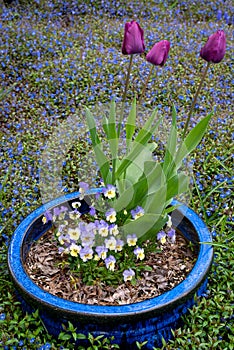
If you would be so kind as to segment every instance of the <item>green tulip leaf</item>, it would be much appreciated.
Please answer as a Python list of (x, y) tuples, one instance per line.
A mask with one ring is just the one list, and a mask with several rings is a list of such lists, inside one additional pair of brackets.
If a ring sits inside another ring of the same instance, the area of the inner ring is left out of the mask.
[(87, 107), (86, 112), (86, 118), (89, 129), (90, 134), (93, 147), (96, 156), (96, 160), (102, 177), (105, 184), (111, 183), (110, 180), (111, 182), (110, 164), (108, 159), (104, 153), (102, 149), (100, 140), (98, 136), (96, 128), (96, 124), (93, 116), (89, 109)]
[(163, 184), (157, 189), (150, 193), (146, 196), (146, 201), (144, 205), (145, 212), (150, 213), (161, 214), (163, 211), (167, 203), (167, 199), (166, 197), (167, 191), (167, 187), (166, 183), (164, 184)]
[(144, 175), (146, 178), (147, 179), (148, 193), (145, 193), (148, 195), (155, 192), (156, 191), (160, 188), (165, 185), (166, 178), (165, 177), (162, 166), (161, 164), (154, 161), (153, 160), (149, 161), (146, 160), (144, 164)]
[(103, 128), (104, 130), (109, 144), (111, 155), (112, 160), (115, 160), (118, 156), (118, 142), (119, 140), (117, 135), (116, 124), (116, 105), (114, 100), (112, 100), (111, 103), (109, 119), (108, 119), (105, 117), (103, 117), (104, 122), (103, 123)]
[(174, 106), (173, 105), (172, 112), (172, 122), (170, 131), (167, 143), (165, 155), (163, 165), (163, 169), (165, 174), (169, 176), (174, 169), (175, 165), (174, 159), (177, 145), (177, 134), (176, 115), (176, 110)]
[(144, 166), (146, 161), (152, 161), (152, 153), (156, 147), (156, 143), (148, 143), (134, 160), (128, 167), (125, 174), (126, 184), (129, 182), (132, 183), (137, 182), (144, 172)]
[(175, 163), (177, 168), (181, 166), (180, 165), (183, 159), (197, 147), (206, 131), (208, 125), (211, 117), (214, 113), (210, 113), (210, 114), (201, 120), (189, 133), (182, 144), (181, 145), (178, 150), (175, 159)]
[(130, 220), (124, 224), (123, 229), (124, 235), (126, 236), (129, 234), (136, 234), (139, 240), (139, 242), (142, 242), (153, 237), (154, 239), (156, 238), (156, 234), (165, 224), (168, 218), (164, 218), (162, 215), (153, 213), (146, 213), (141, 217), (136, 220)]
[(127, 149), (129, 149), (132, 139), (133, 136), (135, 131), (136, 123), (136, 98), (134, 98), (130, 112), (127, 119), (125, 129), (126, 127), (126, 141)]
[(166, 199), (169, 200), (176, 196), (177, 195), (185, 192), (188, 190), (189, 182), (189, 177), (183, 173), (179, 173), (181, 174), (177, 174), (169, 179), (167, 182), (167, 190)]
[(136, 206), (141, 205), (144, 200), (145, 196), (145, 193), (147, 193), (147, 181), (146, 177), (142, 176), (140, 180), (130, 185), (121, 193), (119, 193), (119, 196), (112, 204), (113, 207), (117, 212), (124, 209), (130, 210), (136, 208)]
[(120, 165), (116, 171), (116, 178), (118, 178), (122, 173), (126, 171), (130, 164), (132, 164), (134, 160), (138, 157), (140, 153), (144, 153), (147, 144), (158, 127), (162, 119), (161, 117), (158, 121), (157, 121), (155, 125), (152, 125), (155, 118), (157, 112), (155, 110), (150, 117), (143, 127), (139, 132), (132, 144), (131, 150), (130, 151), (123, 159), (120, 164)]

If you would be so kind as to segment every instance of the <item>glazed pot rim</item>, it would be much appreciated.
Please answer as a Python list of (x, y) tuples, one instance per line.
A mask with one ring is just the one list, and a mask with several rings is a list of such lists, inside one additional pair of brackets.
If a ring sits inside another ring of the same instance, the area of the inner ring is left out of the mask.
[[(162, 312), (169, 308), (180, 300), (195, 292), (205, 278), (211, 266), (213, 258), (213, 249), (211, 244), (200, 244), (199, 253), (194, 267), (183, 281), (172, 289), (160, 295), (150, 299), (130, 304), (116, 305), (94, 305), (84, 304), (63, 299), (53, 295), (43, 290), (32, 281), (25, 270), (22, 262), (21, 245), (27, 232), (34, 221), (44, 214), (45, 211), (63, 203), (67, 201), (73, 200), (78, 197), (79, 192), (74, 192), (55, 199), (39, 207), (26, 217), (19, 225), (13, 234), (8, 252), (8, 265), (10, 273), (17, 288), (23, 289), (30, 298), (35, 301), (43, 301), (43, 307), (60, 311), (61, 313), (66, 311), (68, 314), (106, 318), (113, 317), (129, 317), (154, 311), (158, 313)], [(204, 242), (211, 243), (212, 241), (211, 234), (203, 221), (194, 211), (176, 200), (173, 200), (172, 205), (179, 205), (178, 211), (190, 221), (194, 227), (198, 235), (200, 243)], [(91, 195), (100, 192), (100, 189), (92, 189), (87, 193)]]

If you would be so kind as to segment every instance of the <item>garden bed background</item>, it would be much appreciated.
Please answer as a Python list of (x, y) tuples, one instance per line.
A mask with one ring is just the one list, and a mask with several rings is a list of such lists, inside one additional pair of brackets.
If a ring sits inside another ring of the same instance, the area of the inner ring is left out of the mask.
[[(153, 76), (146, 94), (146, 104), (156, 106), (166, 119), (170, 119), (169, 107), (173, 100), (178, 110), (181, 126), (196, 85), (195, 70), (203, 65), (194, 54), (206, 40), (209, 35), (219, 29), (224, 29), (227, 35), (227, 50), (223, 65), (214, 65), (204, 86), (204, 91), (195, 110), (196, 119), (214, 107), (215, 112), (207, 138), (192, 155), (193, 171), (195, 177), (190, 206), (201, 215), (212, 232), (216, 243), (214, 261), (207, 292), (201, 296), (199, 306), (192, 308), (189, 315), (185, 317), (185, 325), (175, 331), (175, 338), (163, 349), (229, 349), (234, 342), (233, 309), (234, 286), (233, 257), (234, 240), (230, 238), (233, 233), (233, 148), (232, 81), (233, 66), (231, 58), (233, 23), (233, 1), (160, 1), (156, 2), (132, 1), (126, 5), (123, 1), (114, 2), (70, 1), (40, 1), (30, 2), (20, 0), (8, 6), (2, 4), (0, 9), (1, 49), (0, 65), (1, 89), (11, 89), (0, 102), (0, 299), (0, 345), (6, 349), (73, 349), (74, 331), (71, 325), (66, 326), (57, 339), (47, 333), (37, 311), (32, 315), (22, 313), (21, 308), (15, 297), (13, 285), (7, 270), (7, 247), (11, 236), (17, 225), (33, 210), (41, 204), (41, 196), (39, 190), (39, 160), (49, 136), (61, 122), (76, 114), (82, 104), (94, 105), (99, 100), (106, 102), (115, 89), (117, 100), (121, 95), (127, 61), (119, 55), (123, 32), (123, 23), (133, 18), (143, 24), (148, 38), (147, 47), (163, 37), (171, 40), (172, 44), (167, 67)], [(85, 157), (90, 151), (89, 139), (84, 139), (74, 146), (71, 152), (65, 155), (60, 151), (64, 162), (62, 185), (64, 191), (72, 192), (78, 190), (77, 165), (80, 153)], [(145, 75), (144, 64), (139, 57), (142, 68), (133, 72), (135, 78), (129, 100), (140, 87)], [(109, 345), (108, 340), (100, 339), (101, 345), (90, 336), (88, 340), (101, 348)], [(91, 167), (88, 162), (85, 171)]]

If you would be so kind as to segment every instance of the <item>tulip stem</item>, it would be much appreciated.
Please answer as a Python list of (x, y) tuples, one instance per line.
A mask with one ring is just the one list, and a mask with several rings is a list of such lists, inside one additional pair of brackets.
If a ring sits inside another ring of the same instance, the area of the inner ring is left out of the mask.
[(133, 54), (131, 54), (130, 57), (130, 59), (127, 74), (125, 85), (124, 93), (123, 94), (122, 105), (121, 109), (120, 118), (118, 126), (118, 136), (119, 138), (121, 126), (123, 118), (124, 110), (125, 100), (126, 102), (127, 91), (129, 83), (130, 74), (133, 60)]
[(151, 74), (152, 76), (152, 70), (153, 72), (154, 65), (152, 65), (149, 73), (145, 83), (142, 90), (139, 100), (139, 104), (141, 103), (143, 96), (144, 98), (145, 91), (149, 81)]
[(198, 87), (193, 100), (192, 103), (186, 122), (182, 136), (182, 141), (184, 140), (188, 127), (192, 114), (193, 111), (199, 94), (204, 81), (209, 68), (210, 62), (208, 62), (203, 73)]

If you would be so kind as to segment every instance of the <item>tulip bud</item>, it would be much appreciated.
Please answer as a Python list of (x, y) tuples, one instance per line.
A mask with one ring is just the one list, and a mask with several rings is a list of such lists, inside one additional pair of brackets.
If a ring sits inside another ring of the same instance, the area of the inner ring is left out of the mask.
[(208, 62), (219, 63), (223, 58), (225, 54), (226, 48), (226, 38), (225, 34), (223, 30), (218, 30), (218, 31), (210, 36), (207, 41), (205, 45), (201, 48), (200, 55), (202, 58)]
[(146, 56), (146, 60), (151, 63), (155, 65), (158, 65), (163, 66), (165, 63), (167, 59), (170, 47), (170, 42), (166, 40), (162, 40), (154, 45), (151, 50), (150, 50)]
[(133, 21), (129, 22), (128, 21), (125, 25), (124, 38), (122, 46), (122, 53), (125, 54), (135, 54), (139, 53), (139, 54), (144, 52), (145, 48), (143, 34), (144, 36), (144, 32), (137, 22)]

